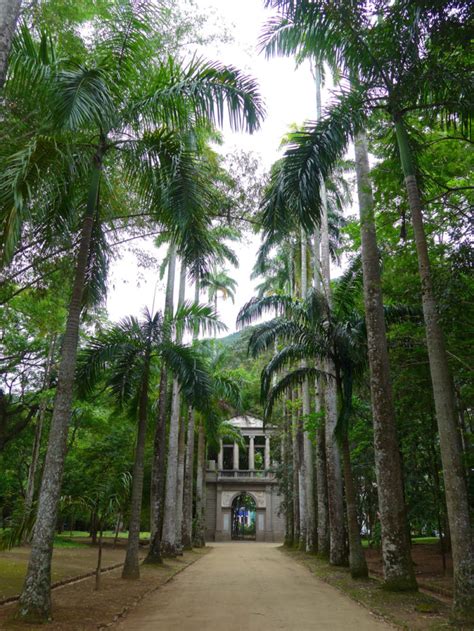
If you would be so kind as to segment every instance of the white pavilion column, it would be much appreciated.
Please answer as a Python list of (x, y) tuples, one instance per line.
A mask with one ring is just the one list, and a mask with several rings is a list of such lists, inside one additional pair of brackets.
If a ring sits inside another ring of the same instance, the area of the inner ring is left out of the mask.
[(220, 443), (218, 457), (218, 469), (219, 471), (223, 470), (223, 441), (221, 438), (219, 442)]
[(239, 446), (237, 442), (234, 442), (233, 449), (233, 469), (235, 470), (239, 470)]
[(265, 449), (264, 456), (265, 468), (266, 470), (270, 469), (270, 438), (269, 436), (265, 436)]
[(255, 467), (255, 450), (254, 443), (255, 437), (250, 435), (249, 440), (249, 469), (254, 471)]

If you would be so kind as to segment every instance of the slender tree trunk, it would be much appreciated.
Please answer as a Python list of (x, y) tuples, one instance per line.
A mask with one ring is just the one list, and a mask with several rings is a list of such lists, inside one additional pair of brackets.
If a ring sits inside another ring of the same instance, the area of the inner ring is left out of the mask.
[(182, 543), (185, 550), (192, 550), (192, 520), (193, 498), (193, 480), (194, 458), (194, 445), (195, 415), (194, 410), (190, 409), (188, 417), (187, 438), (186, 448), (184, 480), (183, 501), (183, 514), (182, 537)]
[[(343, 492), (343, 486), (339, 446), (335, 434), (337, 422), (337, 386), (335, 376), (335, 367), (333, 359), (329, 358), (324, 361), (325, 371), (329, 376), (325, 387), (325, 403), (326, 407), (325, 436), (327, 477), (330, 529), (330, 549), (329, 560), (332, 565), (343, 565), (347, 562), (345, 542)], [(328, 227), (328, 212), (325, 186), (322, 182), (321, 189), (321, 195), (323, 202), (323, 209), (321, 221), (321, 256), (322, 282), (324, 292), (329, 306), (331, 306), (330, 272), (329, 232)]]
[(286, 508), (285, 513), (285, 546), (289, 547), (293, 547), (294, 543), (294, 528), (295, 524), (294, 520), (293, 499), (293, 479), (292, 452), (293, 448), (292, 444), (291, 427), (291, 412), (287, 407), (285, 411), (285, 417), (283, 461), (283, 472), (284, 482), (285, 504)]
[[(152, 564), (162, 564), (161, 545), (164, 505), (164, 492), (166, 472), (166, 438), (168, 391), (168, 375), (166, 367), (161, 367), (158, 408), (154, 440), (154, 447), (151, 478), (150, 503), (150, 546), (145, 562)], [(164, 316), (169, 318), (173, 311), (173, 299), (176, 269), (177, 250), (176, 245), (172, 243), (169, 249), (169, 257)]]
[[(29, 468), (27, 486), (25, 498), (24, 521), (28, 522), (32, 509), (38, 469), (39, 458), (44, 420), (47, 406), (47, 402), (44, 397), (39, 404), (38, 417), (36, 425), (34, 442), (33, 446), (31, 463)], [(52, 335), (45, 370), (43, 381), (43, 391), (48, 390), (53, 361), (56, 336)]]
[(33, 534), (30, 559), (24, 585), (19, 604), (19, 614), (23, 619), (34, 622), (40, 622), (48, 620), (51, 614), (51, 559), (64, 464), (67, 447), (67, 436), (72, 404), (81, 311), (93, 227), (98, 201), (99, 192), (101, 155), (98, 154), (92, 173), (86, 213), (83, 221), (71, 298), (62, 346), (55, 400), (38, 504), (37, 517)]
[(347, 514), (349, 546), (349, 565), (352, 578), (364, 578), (368, 577), (368, 569), (361, 541), (360, 530), (357, 513), (357, 502), (352, 470), (351, 463), (349, 439), (345, 430), (342, 441), (343, 464)]
[(139, 562), (139, 543), (143, 489), (144, 469), (144, 460), (148, 411), (149, 372), (150, 352), (148, 351), (144, 360), (145, 364), (144, 373), (141, 388), (138, 415), (138, 424), (135, 457), (133, 470), (129, 530), (125, 562), (122, 573), (122, 578), (127, 579), (137, 579), (140, 577)]
[[(192, 550), (193, 540), (192, 532), (193, 514), (193, 482), (194, 460), (194, 445), (195, 423), (195, 411), (191, 409), (188, 416), (187, 440), (186, 447), (183, 499), (183, 517), (182, 540), (184, 549)], [(195, 304), (199, 304), (200, 292), (200, 284), (198, 279), (195, 283), (195, 295), (194, 300)], [(196, 328), (193, 335), (193, 339), (197, 339), (198, 332)]]
[[(322, 420), (317, 430), (316, 461), (317, 493), (317, 501), (318, 515), (317, 524), (318, 546), (318, 555), (322, 558), (329, 559), (330, 545), (329, 518), (329, 505), (327, 475), (326, 449), (325, 440), (325, 421)], [(321, 378), (318, 382), (318, 396), (316, 400), (317, 408), (317, 412), (324, 408), (324, 388)]]
[[(294, 530), (294, 541), (295, 545), (299, 545), (300, 539), (300, 528), (301, 524), (300, 513), (300, 481), (299, 470), (300, 466), (299, 447), (298, 413), (293, 404), (292, 413), (292, 437), (293, 449), (292, 453), (293, 463), (293, 498)], [(297, 390), (294, 390), (292, 394), (292, 401), (294, 405), (298, 398)]]
[(194, 545), (199, 548), (205, 546), (205, 514), (204, 493), (205, 477), (204, 479), (205, 441), (205, 430), (203, 420), (199, 422), (198, 435), (197, 456), (196, 479), (196, 515), (195, 524)]
[(0, 90), (2, 89), (6, 78), (9, 54), (11, 49), (12, 42), (20, 12), (21, 4), (21, 0), (0, 0)]
[[(320, 419), (316, 437), (316, 471), (317, 485), (316, 489), (317, 497), (317, 550), (320, 557), (329, 559), (330, 544), (329, 525), (329, 506), (327, 480), (327, 470), (325, 436), (325, 419)], [(314, 287), (317, 291), (321, 291), (320, 238), (319, 229), (314, 232), (313, 259), (313, 281)], [(324, 383), (322, 377), (315, 380), (315, 389), (316, 393), (315, 402), (315, 411), (318, 413), (325, 409), (324, 396)], [(318, 363), (317, 368), (321, 367)]]
[(166, 421), (168, 397), (168, 381), (166, 368), (162, 366), (160, 374), (159, 394), (156, 425), (155, 432), (153, 457), (151, 477), (150, 504), (150, 546), (146, 557), (143, 563), (152, 564), (162, 564), (161, 547), (161, 538), (163, 519), (163, 511), (164, 489), (166, 469), (166, 433), (167, 425)]
[(186, 434), (186, 418), (187, 414), (181, 414), (179, 439), (178, 444), (178, 467), (177, 490), (177, 506), (176, 510), (177, 516), (177, 545), (178, 551), (181, 556), (183, 547), (182, 540), (183, 513), (184, 499), (183, 495), (184, 489), (184, 480), (185, 460), (186, 446), (185, 442)]
[(433, 290), (427, 243), (424, 227), (422, 202), (418, 186), (416, 170), (403, 118), (400, 116), (395, 118), (396, 134), (414, 232), (421, 286), (422, 304), (431, 377), (440, 442), (440, 448), (446, 492), (446, 498), (452, 545), (454, 587), (453, 612), (461, 619), (474, 620), (474, 551), (466, 481), (462, 458), (462, 450), (457, 426), (453, 387), (448, 363), (443, 334), (439, 322), (436, 302)]
[[(181, 397), (178, 381), (175, 377), (173, 381), (168, 451), (168, 456), (166, 472), (163, 529), (161, 547), (162, 555), (166, 557), (175, 557), (180, 550), (181, 534), (181, 516), (178, 517), (178, 509), (182, 511), (182, 481), (179, 489), (181, 498), (178, 498), (179, 462), (179, 445), (180, 423)], [(186, 270), (183, 262), (181, 268), (178, 303), (177, 308), (181, 307), (184, 301), (186, 277)], [(176, 336), (177, 343), (181, 343), (181, 336)], [(184, 448), (182, 454), (184, 458)]]
[[(307, 525), (306, 476), (304, 453), (303, 411), (301, 408), (297, 415), (297, 438), (298, 460), (298, 487), (299, 509), (299, 534), (298, 547), (302, 550), (306, 550), (307, 531), (306, 533)], [(301, 391), (299, 391), (299, 395), (301, 395)]]
[(122, 513), (118, 513), (115, 529), (113, 547), (115, 548), (117, 544), (120, 530), (120, 526), (122, 517)]
[(99, 528), (99, 540), (97, 562), (95, 576), (95, 591), (99, 591), (101, 582), (102, 557), (103, 543), (103, 526), (101, 521)]
[[(326, 418), (325, 427), (325, 438), (330, 530), (330, 552), (329, 559), (331, 564), (342, 565), (346, 563), (346, 557), (344, 523), (343, 488), (339, 447), (334, 433), (337, 422), (337, 385), (334, 377), (329, 377), (325, 389)], [(322, 288), (330, 308), (331, 305), (329, 236), (327, 195), (325, 183), (321, 181), (321, 200), (322, 204), (321, 221), (321, 266)], [(317, 119), (321, 118), (321, 67), (316, 64), (315, 71), (316, 103)], [(324, 363), (325, 371), (328, 375), (336, 375), (333, 359), (327, 359)]]
[[(304, 478), (306, 505), (306, 513), (305, 517), (306, 523), (306, 539), (305, 544), (307, 552), (315, 552), (317, 543), (316, 520), (316, 515), (314, 499), (314, 477), (313, 446), (307, 430), (303, 428), (311, 411), (309, 381), (307, 378), (302, 385), (303, 436), (303, 444)], [(301, 230), (301, 295), (302, 299), (306, 298), (308, 291), (307, 244), (307, 238), (302, 228)], [(302, 368), (307, 367), (307, 361), (301, 363)]]
[(407, 536), (406, 520), (398, 442), (391, 384), (381, 286), (381, 277), (375, 227), (373, 201), (369, 170), (367, 143), (366, 134), (360, 134), (355, 140), (356, 171), (360, 214), (363, 280), (371, 395), (373, 416), (375, 463), (382, 538), (382, 550), (385, 586), (389, 589), (398, 590), (413, 590), (417, 588), (410, 552), (410, 543)]
[(93, 508), (91, 511), (91, 518), (90, 523), (89, 534), (91, 541), (92, 546), (97, 544), (98, 523), (97, 525), (97, 507), (95, 504)]

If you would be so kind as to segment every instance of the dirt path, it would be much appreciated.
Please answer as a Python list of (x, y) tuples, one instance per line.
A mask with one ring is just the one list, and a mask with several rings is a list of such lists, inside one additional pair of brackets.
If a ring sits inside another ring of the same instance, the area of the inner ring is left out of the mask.
[(392, 627), (376, 619), (367, 611), (336, 590), (310, 574), (308, 570), (280, 552), (274, 544), (243, 543), (212, 544), (213, 551), (180, 574), (172, 581), (146, 599), (120, 623), (113, 628), (123, 631), (206, 631), (210, 630), (241, 631), (272, 631), (279, 629), (290, 631), (324, 630), (329, 631), (388, 631)]

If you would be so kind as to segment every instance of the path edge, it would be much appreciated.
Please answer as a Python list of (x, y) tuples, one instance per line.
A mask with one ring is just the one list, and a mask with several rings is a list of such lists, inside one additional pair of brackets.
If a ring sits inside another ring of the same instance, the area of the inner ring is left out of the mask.
[(110, 628), (118, 622), (124, 620), (128, 614), (140, 604), (144, 598), (159, 590), (174, 579), (178, 575), (199, 561), (205, 556), (211, 552), (212, 548), (207, 546), (199, 549), (199, 556), (184, 566), (185, 567), (178, 568), (159, 585), (155, 585), (136, 598), (131, 604), (124, 607), (122, 609), (118, 614), (115, 614), (111, 622), (107, 623), (99, 623), (96, 628), (99, 630)]

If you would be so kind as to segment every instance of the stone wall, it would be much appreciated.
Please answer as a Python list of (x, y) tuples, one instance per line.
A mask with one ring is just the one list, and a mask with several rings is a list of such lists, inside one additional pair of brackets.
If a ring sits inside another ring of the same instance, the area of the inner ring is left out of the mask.
[(243, 492), (251, 494), (256, 501), (257, 510), (256, 521), (256, 541), (279, 542), (284, 541), (284, 518), (279, 513), (281, 498), (278, 494), (278, 485), (275, 480), (243, 481), (221, 481), (217, 482), (215, 474), (208, 472), (206, 488), (206, 541), (227, 541), (231, 539), (230, 527), (231, 505), (233, 498)]

